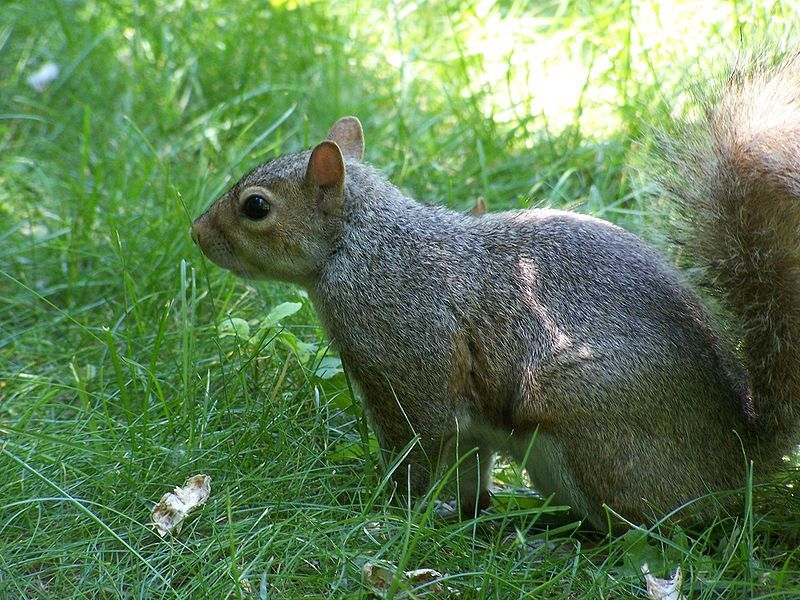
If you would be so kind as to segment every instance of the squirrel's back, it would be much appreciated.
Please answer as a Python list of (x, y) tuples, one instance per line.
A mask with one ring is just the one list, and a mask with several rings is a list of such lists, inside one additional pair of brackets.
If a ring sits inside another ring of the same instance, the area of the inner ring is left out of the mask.
[[(475, 217), (418, 203), (396, 192), (358, 199), (349, 226), (351, 237), (329, 262), (317, 287), (323, 297), (335, 299), (327, 320), (337, 324), (330, 331), (338, 346), (358, 347), (360, 357), (375, 338), (393, 330), (399, 334), (381, 341), (393, 347), (394, 361), (399, 367), (403, 356), (449, 354), (454, 338), (465, 337), (472, 347), (484, 346), (480, 353), (493, 389), (513, 404), (522, 364), (528, 369), (558, 369), (560, 364), (597, 362), (605, 367), (635, 372), (644, 356), (653, 363), (663, 356), (676, 380), (686, 376), (689, 369), (713, 373), (731, 393), (722, 393), (721, 405), (737, 418), (736, 425), (745, 425), (751, 410), (742, 369), (737, 367), (726, 345), (696, 295), (660, 254), (638, 237), (603, 220), (571, 212), (547, 209), (520, 210)], [(637, 412), (642, 404), (633, 396), (613, 399), (611, 410)], [(518, 412), (511, 405), (504, 412)]]

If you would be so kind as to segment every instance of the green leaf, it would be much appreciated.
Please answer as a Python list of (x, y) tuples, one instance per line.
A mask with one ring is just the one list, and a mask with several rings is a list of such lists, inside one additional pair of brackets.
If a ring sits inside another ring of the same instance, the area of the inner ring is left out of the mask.
[(332, 462), (346, 462), (355, 459), (359, 459), (364, 457), (364, 450), (361, 444), (349, 441), (338, 444), (334, 447), (333, 451), (328, 454), (327, 459)]
[[(348, 462), (354, 459), (361, 459), (365, 457), (364, 446), (360, 441), (344, 441), (334, 445), (333, 449), (327, 456), (327, 460), (334, 462)], [(376, 437), (371, 434), (368, 439), (368, 444), (367, 451), (372, 455), (377, 456), (380, 450), (380, 447)]]
[(290, 316), (298, 312), (303, 307), (302, 303), (292, 302), (285, 302), (274, 307), (268, 314), (261, 323), (261, 327), (264, 328), (276, 326), (281, 320)]
[(317, 349), (317, 345), (312, 343), (307, 343), (300, 340), (293, 334), (288, 331), (283, 331), (279, 337), (280, 341), (282, 342), (295, 352), (298, 358), (299, 362), (304, 364), (308, 361), (312, 354), (316, 353)]
[(329, 402), (331, 406), (343, 411), (357, 418), (361, 418), (363, 411), (362, 407), (359, 401), (353, 399), (347, 392), (341, 392), (331, 397)]
[(240, 318), (228, 317), (221, 321), (218, 327), (218, 334), (220, 338), (225, 337), (234, 336), (240, 339), (248, 339), (250, 336), (250, 327), (246, 320)]
[(325, 356), (320, 362), (315, 371), (315, 375), (321, 379), (326, 380), (330, 379), (343, 372), (342, 364), (340, 358), (335, 356)]
[(625, 549), (623, 556), (623, 564), (620, 570), (624, 574), (633, 577), (639, 577), (641, 572), (641, 565), (647, 562), (653, 573), (658, 575), (665, 570), (665, 558), (660, 550), (651, 545), (651, 540), (647, 534), (634, 530), (630, 530), (620, 537), (619, 541), (621, 546)]

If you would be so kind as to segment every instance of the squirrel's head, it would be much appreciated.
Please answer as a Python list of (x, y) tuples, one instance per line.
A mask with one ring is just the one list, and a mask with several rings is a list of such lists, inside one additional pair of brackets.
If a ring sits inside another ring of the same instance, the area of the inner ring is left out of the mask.
[(335, 248), (343, 230), (343, 211), (345, 196), (345, 158), (360, 161), (363, 156), (364, 140), (360, 123), (356, 117), (344, 117), (334, 124), (325, 140), (310, 151), (284, 156), (260, 166), (240, 180), (202, 215), (195, 220), (190, 231), (192, 238), (211, 261), (241, 276), (256, 279), (270, 279), (306, 284), (312, 282), (326, 259)]

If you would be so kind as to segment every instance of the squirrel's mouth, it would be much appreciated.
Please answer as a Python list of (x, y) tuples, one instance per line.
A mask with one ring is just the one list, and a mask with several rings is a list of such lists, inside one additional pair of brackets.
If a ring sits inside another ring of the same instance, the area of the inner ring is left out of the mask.
[(206, 256), (219, 266), (232, 272), (238, 276), (247, 279), (253, 279), (254, 270), (246, 265), (242, 259), (232, 250), (226, 239), (225, 242), (225, 250), (213, 255), (206, 253)]
[(196, 220), (190, 228), (190, 235), (192, 239), (206, 257), (218, 266), (232, 272), (241, 278), (252, 279), (254, 270), (246, 265), (236, 252), (230, 240), (221, 231), (211, 230), (201, 221), (202, 217)]

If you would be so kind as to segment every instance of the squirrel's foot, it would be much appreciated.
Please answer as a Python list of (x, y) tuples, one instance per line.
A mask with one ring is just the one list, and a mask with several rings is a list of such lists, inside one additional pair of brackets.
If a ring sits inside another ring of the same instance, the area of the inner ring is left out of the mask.
[(449, 501), (438, 500), (434, 500), (434, 511), (440, 517), (448, 521), (454, 521), (460, 518), (471, 518), (475, 517), (492, 506), (491, 495), (488, 490), (481, 490), (477, 497), (472, 497), (468, 499), (462, 497), (462, 501), (459, 506), (457, 499), (453, 499)]

